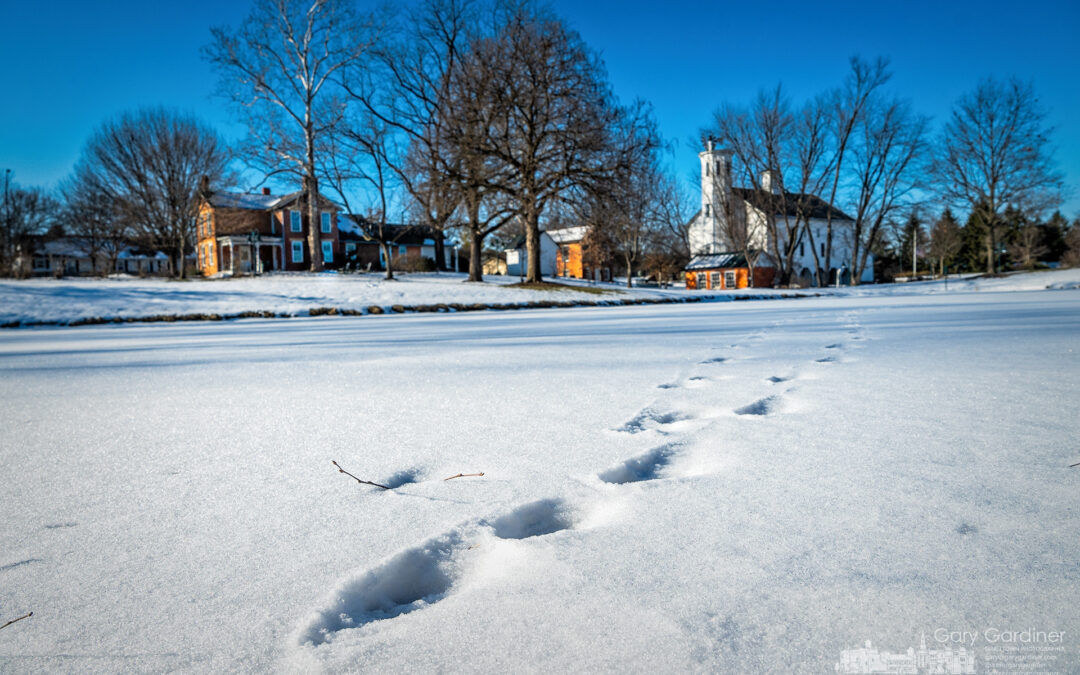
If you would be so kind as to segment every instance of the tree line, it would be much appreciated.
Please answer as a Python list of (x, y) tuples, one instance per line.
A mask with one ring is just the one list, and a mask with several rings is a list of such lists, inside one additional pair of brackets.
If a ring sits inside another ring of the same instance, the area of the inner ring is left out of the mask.
[[(405, 221), (460, 236), (469, 252), (469, 281), (482, 281), (484, 247), (524, 235), (529, 282), (540, 282), (540, 231), (567, 224), (588, 225), (584, 257), (597, 265), (615, 258), (629, 280), (641, 270), (660, 279), (675, 277), (689, 258), (688, 225), (697, 201), (697, 186), (681, 183), (647, 101), (620, 102), (598, 54), (548, 7), (526, 0), (426, 0), (364, 13), (349, 0), (257, 0), (240, 26), (212, 28), (203, 55), (219, 73), (219, 93), (248, 131), (232, 148), (197, 118), (160, 107), (136, 111), (106, 122), (90, 137), (74, 170), (55, 195), (5, 182), (0, 270), (10, 274), (34, 234), (57, 222), (100, 252), (117, 251), (126, 240), (168, 253), (179, 276), (193, 247), (198, 187), (204, 175), (216, 186), (235, 185), (238, 169), (302, 189), (310, 223), (316, 221), (320, 192), (342, 205), (391, 260), (390, 250)], [(939, 269), (964, 265), (993, 273), (1010, 261), (1030, 267), (1059, 249), (1066, 260), (1079, 245), (1080, 225), (1048, 214), (1061, 200), (1062, 185), (1043, 111), (1029, 83), (986, 79), (960, 100), (936, 137), (929, 119), (888, 89), (889, 61), (854, 58), (842, 84), (795, 105), (780, 86), (764, 90), (749, 103), (724, 103), (701, 132), (734, 152), (733, 174), (751, 189), (763, 190), (763, 174), (795, 207), (779, 217), (766, 214), (766, 243), (748, 236), (745, 219), (729, 218), (728, 242), (747, 253), (766, 244), (781, 283), (792, 282), (794, 251), (809, 242), (820, 285), (827, 270), (845, 264), (857, 281), (871, 258), (904, 260), (905, 245)], [(830, 209), (822, 241), (814, 241), (807, 195), (816, 195), (853, 216), (853, 228), (835, 223)], [(324, 266), (315, 228), (310, 228), (307, 245), (313, 272)], [(1061, 231), (1060, 242), (1043, 243), (1049, 220)], [(970, 215), (953, 235), (953, 210)], [(851, 251), (850, 259), (838, 260), (838, 250)]]

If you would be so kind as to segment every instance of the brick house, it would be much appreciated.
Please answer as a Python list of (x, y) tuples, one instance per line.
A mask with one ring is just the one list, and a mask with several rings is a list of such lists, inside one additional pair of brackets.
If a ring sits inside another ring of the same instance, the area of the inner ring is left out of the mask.
[[(265, 187), (260, 194), (236, 193), (210, 190), (205, 182), (201, 188), (197, 220), (197, 242), (196, 251), (198, 267), (203, 276), (242, 274), (284, 270), (310, 270), (310, 255), (307, 242), (309, 223), (306, 202), (302, 191), (280, 196), (274, 195)], [(342, 253), (338, 231), (338, 208), (320, 194), (318, 218), (320, 250), (324, 268), (340, 267)]]

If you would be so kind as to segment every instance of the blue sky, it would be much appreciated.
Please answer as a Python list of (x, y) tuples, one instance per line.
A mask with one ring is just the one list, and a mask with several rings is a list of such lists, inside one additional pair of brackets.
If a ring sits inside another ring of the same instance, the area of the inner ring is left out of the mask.
[[(615, 91), (624, 101), (639, 97), (652, 101), (663, 134), (678, 145), (675, 161), (681, 177), (692, 180), (697, 168), (695, 138), (719, 104), (748, 102), (758, 89), (782, 83), (795, 103), (843, 81), (851, 55), (890, 57), (894, 76), (888, 87), (941, 124), (954, 101), (987, 75), (1030, 79), (1050, 115), (1057, 160), (1072, 191), (1063, 209), (1070, 219), (1080, 212), (1080, 2), (986, 2), (733, 2), (558, 0), (553, 6), (604, 57)], [(126, 110), (160, 103), (194, 112), (232, 139), (240, 132), (222, 103), (211, 97), (217, 78), (198, 53), (213, 25), (236, 25), (248, 12), (249, 2), (115, 0), (108, 3), (3, 1), (0, 5), (0, 60), (3, 64), (5, 101), (0, 108), (0, 168), (11, 168), (19, 183), (52, 186), (70, 170), (90, 132), (103, 121)]]

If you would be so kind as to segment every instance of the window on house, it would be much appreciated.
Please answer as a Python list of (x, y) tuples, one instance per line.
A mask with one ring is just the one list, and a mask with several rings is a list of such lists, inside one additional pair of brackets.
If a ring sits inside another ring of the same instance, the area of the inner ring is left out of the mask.
[(800, 241), (799, 252), (800, 257), (804, 257), (805, 255), (805, 243)]
[(198, 265), (200, 269), (204, 269), (206, 267), (205, 258), (205, 247), (200, 247), (199, 252)]
[(398, 253), (403, 256), (407, 255), (407, 246), (405, 245), (400, 245), (399, 248)]
[(733, 271), (724, 271), (724, 287), (728, 289), (736, 288), (736, 273)]
[(706, 204), (705, 203), (704, 208), (705, 217), (710, 217), (711, 211), (711, 206), (710, 204)]
[(321, 215), (321, 232), (326, 233), (331, 233), (331, 214), (327, 212), (323, 212)]
[(355, 253), (356, 247), (355, 243), (350, 242), (345, 244), (345, 252), (347, 256)]
[(823, 241), (820, 245), (820, 256), (824, 257), (825, 253), (825, 248), (824, 243)]
[(303, 263), (303, 241), (293, 241), (291, 244), (291, 261), (294, 263)]
[(301, 215), (299, 211), (289, 211), (290, 221), (290, 230), (293, 232), (301, 232), (302, 228)]
[(322, 257), (324, 263), (333, 263), (333, 246), (332, 242), (328, 241), (322, 241)]
[(711, 272), (710, 275), (710, 287), (715, 289), (720, 287), (720, 272)]

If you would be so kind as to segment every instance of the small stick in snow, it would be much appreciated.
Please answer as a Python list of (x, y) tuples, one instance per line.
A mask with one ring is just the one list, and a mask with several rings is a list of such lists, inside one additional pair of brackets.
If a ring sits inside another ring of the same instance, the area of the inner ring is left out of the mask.
[(1070, 467), (1068, 468), (1073, 468), (1079, 466), (1080, 466), (1080, 462), (1076, 463), (1068, 466)]
[(0, 625), (0, 629), (5, 628), (17, 622), (30, 617), (34, 614), (32, 611), (24, 615), (15, 619), (8, 621), (2, 625)]
[(443, 479), (446, 481), (458, 478), (465, 477), (480, 477), (485, 475), (483, 471), (478, 473), (474, 473), (466, 474), (462, 473)]
[(390, 487), (369, 481), (363, 480), (348, 472), (341, 468), (336, 461), (332, 460), (333, 465), (338, 468), (339, 472), (347, 475), (353, 478), (360, 483), (370, 485), (381, 488), (385, 490), (390, 490)]

